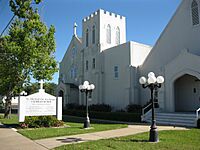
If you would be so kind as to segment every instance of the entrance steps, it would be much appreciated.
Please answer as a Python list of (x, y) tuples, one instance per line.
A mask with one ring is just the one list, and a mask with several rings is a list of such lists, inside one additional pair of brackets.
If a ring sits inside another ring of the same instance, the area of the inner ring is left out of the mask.
[[(186, 113), (188, 112), (184, 113), (185, 112), (181, 113), (167, 113), (159, 112), (155, 112), (156, 123), (162, 125), (166, 125), (179, 126), (192, 127), (196, 127), (196, 117), (195, 113)], [(151, 123), (151, 111), (149, 112), (142, 117), (142, 121), (146, 122)]]

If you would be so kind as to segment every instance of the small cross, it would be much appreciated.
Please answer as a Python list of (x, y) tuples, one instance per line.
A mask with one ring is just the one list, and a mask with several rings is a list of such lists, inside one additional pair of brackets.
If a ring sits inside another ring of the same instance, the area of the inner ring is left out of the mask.
[(40, 85), (40, 89), (44, 89), (43, 88), (44, 81), (42, 80), (39, 81)]

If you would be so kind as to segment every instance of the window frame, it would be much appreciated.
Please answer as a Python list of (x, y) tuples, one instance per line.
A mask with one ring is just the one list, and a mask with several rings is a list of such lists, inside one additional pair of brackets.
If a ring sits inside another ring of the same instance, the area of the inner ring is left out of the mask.
[(96, 67), (96, 59), (94, 57), (92, 60), (92, 69), (95, 69)]
[(95, 26), (96, 25), (93, 25), (92, 30), (92, 44), (95, 44), (96, 36), (95, 38), (96, 35), (95, 31), (96, 33)]
[(112, 25), (108, 24), (106, 30), (106, 40), (107, 44), (111, 44), (111, 26)]
[(89, 45), (89, 29), (86, 29), (86, 47), (90, 46)]
[[(114, 67), (114, 79), (119, 79), (119, 67), (120, 66), (116, 65)], [(117, 75), (117, 76), (116, 77), (116, 75)]]
[(85, 70), (88, 71), (89, 67), (89, 61), (87, 60), (86, 59)]
[(118, 46), (120, 43), (120, 29), (117, 25), (116, 32), (116, 33), (115, 37), (116, 35), (115, 40), (115, 42)]
[[(190, 10), (191, 16), (191, 18), (192, 26), (195, 27), (200, 25), (200, 15), (199, 14), (200, 10), (199, 6), (199, 2), (195, 0), (193, 0), (191, 3), (190, 8), (191, 12)], [(194, 24), (194, 20), (195, 22), (194, 18), (195, 19), (193, 16), (193, 12), (195, 8), (195, 6), (192, 6), (194, 1), (195, 3), (196, 1), (197, 6), (196, 4), (197, 9), (198, 13), (197, 11), (198, 20), (198, 24)]]

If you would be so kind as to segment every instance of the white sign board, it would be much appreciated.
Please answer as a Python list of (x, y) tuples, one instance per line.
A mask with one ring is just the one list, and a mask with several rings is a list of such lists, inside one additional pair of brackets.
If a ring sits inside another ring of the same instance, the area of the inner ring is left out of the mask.
[(27, 97), (26, 100), (26, 115), (29, 116), (33, 116), (50, 115), (56, 115), (56, 98), (46, 98), (40, 97), (36, 98), (32, 97)]
[(42, 116), (53, 115), (57, 115), (57, 119), (60, 120), (62, 120), (62, 98), (60, 97), (55, 97), (49, 94), (44, 92), (44, 90), (40, 90), (39, 92), (28, 96), (21, 96), (19, 99), (19, 122), (24, 122), (25, 118), (25, 116)]

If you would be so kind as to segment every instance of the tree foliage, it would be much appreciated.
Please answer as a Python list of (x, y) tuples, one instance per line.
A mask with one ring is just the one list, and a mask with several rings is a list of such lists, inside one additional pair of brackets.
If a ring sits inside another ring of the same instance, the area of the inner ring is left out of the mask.
[(48, 29), (46, 25), (42, 22), (36, 8), (32, 8), (32, 3), (39, 4), (42, 0), (10, 0), (10, 4), (11, 10), (16, 16), (16, 18), (11, 25), (9, 29), (8, 34), (0, 39), (0, 90), (0, 94), (8, 97), (8, 101), (14, 92), (19, 92), (22, 88), (24, 84), (29, 82), (31, 77), (37, 80), (45, 79), (46, 80), (51, 80), (53, 75), (57, 70), (57, 63), (54, 56), (55, 48), (55, 40), (54, 36), (55, 32), (55, 28), (52, 26)]
[[(44, 83), (44, 88), (46, 93), (56, 96), (56, 92), (57, 84), (53, 83)], [(39, 84), (37, 83), (34, 83), (30, 84), (24, 87), (23, 90), (27, 92), (28, 95), (38, 92), (39, 86)]]

